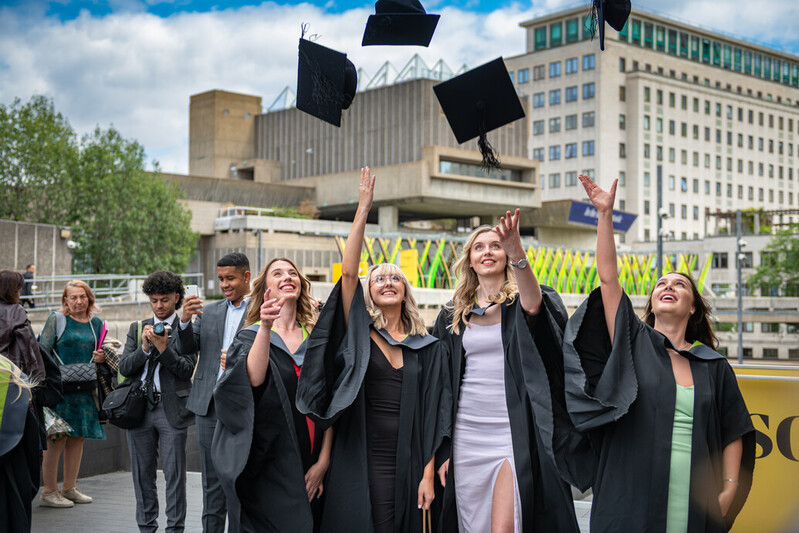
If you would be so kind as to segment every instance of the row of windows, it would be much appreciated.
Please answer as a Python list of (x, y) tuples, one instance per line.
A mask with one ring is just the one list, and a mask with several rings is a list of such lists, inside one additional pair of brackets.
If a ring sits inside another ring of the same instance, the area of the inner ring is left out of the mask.
[[(565, 102), (570, 102), (577, 101), (578, 97), (578, 86), (567, 87), (562, 91), (565, 95)], [(591, 99), (595, 97), (595, 84), (591, 82), (582, 85), (582, 99)], [(533, 93), (533, 107), (536, 108), (544, 107), (547, 100), (545, 92)], [(549, 105), (557, 105), (561, 103), (562, 89), (554, 89), (549, 91)]]
[[(561, 117), (553, 117), (548, 120), (549, 130), (550, 133), (556, 133), (561, 131), (561, 124), (566, 131), (578, 129), (578, 114), (566, 115), (561, 121)], [(582, 113), (582, 128), (594, 127), (595, 123), (595, 114), (592, 110), (591, 112)], [(537, 120), (533, 122), (533, 135), (540, 135), (545, 133), (546, 120)]]
[[(568, 143), (563, 146), (563, 150), (561, 150), (561, 145), (553, 145), (548, 148), (548, 161), (556, 161), (561, 159), (562, 154), (565, 160), (578, 157), (578, 143)], [(581, 142), (582, 156), (591, 156), (595, 155), (595, 144), (594, 140), (590, 140)], [(539, 161), (544, 161), (544, 148), (533, 148), (533, 159)]]
[[(534, 50), (542, 50), (548, 47), (554, 47), (592, 38), (590, 27), (587, 23), (590, 16), (585, 16), (582, 25), (583, 29), (581, 38), (580, 33), (581, 20), (577, 17), (562, 21), (552, 23), (548, 26), (542, 26), (534, 30)], [(564, 25), (565, 27), (565, 36), (564, 33)]]
[[(562, 62), (558, 61), (549, 63), (549, 77), (552, 78), (560, 77), (564, 66), (566, 75), (573, 74), (578, 72), (578, 57), (569, 58)], [(582, 69), (585, 71), (595, 69), (595, 54), (587, 54), (582, 56)], [(545, 79), (547, 70), (547, 65), (538, 65), (533, 67), (533, 81), (539, 81)], [(530, 80), (530, 68), (524, 68), (518, 70), (517, 76), (519, 84), (527, 84)], [(514, 81), (514, 73), (510, 72), (511, 81)]]
[[(561, 187), (561, 173), (552, 173), (548, 175), (546, 180), (542, 180), (542, 186), (545, 188), (555, 189)], [(563, 174), (564, 179), (563, 184), (566, 187), (577, 187), (578, 183), (578, 171), (570, 171)], [(581, 174), (594, 178), (594, 169), (586, 169), (581, 172)], [(624, 200), (619, 200), (619, 209), (624, 210), (626, 206)]]
[(630, 17), (619, 35), (620, 41), (625, 42), (699, 62), (756, 77), (762, 79), (799, 87), (799, 64), (793, 63), (763, 54), (758, 53), (708, 39)]
[[(723, 197), (724, 184), (716, 180), (714, 187), (710, 180), (704, 180), (703, 193), (710, 196), (715, 189), (715, 197)], [(734, 198), (734, 192), (737, 192), (736, 197), (740, 200), (744, 200), (745, 186), (728, 183), (726, 186), (726, 198)], [(777, 190), (777, 203), (781, 205), (794, 205), (794, 192), (787, 192), (787, 196), (783, 190)], [(680, 177), (680, 191), (684, 193), (689, 193), (688, 177)], [(746, 199), (750, 201), (755, 201), (755, 187), (749, 185), (746, 189)], [(700, 179), (693, 178), (691, 191), (695, 194), (700, 194)], [(667, 182), (668, 190), (672, 191), (676, 191), (676, 181), (675, 176), (669, 176)], [(761, 202), (765, 202), (765, 188), (761, 187), (757, 189), (757, 201)], [(648, 172), (644, 172), (644, 186), (648, 188), (651, 184), (651, 174)], [(768, 189), (768, 202), (775, 203), (775, 189)], [(650, 208), (649, 201), (645, 201), (644, 206), (644, 214), (650, 214)], [(674, 216), (673, 209), (670, 209), (670, 215)], [(696, 213), (693, 219), (698, 219)], [(683, 215), (682, 218), (687, 218), (687, 215)]]
[[(747, 122), (754, 125), (756, 115), (758, 126), (773, 128), (777, 127), (780, 130), (784, 130), (787, 122), (787, 130), (793, 133), (793, 119), (770, 113), (766, 115), (763, 111), (756, 114), (754, 110), (741, 107), (736, 108), (732, 105), (726, 105), (719, 102), (714, 103), (706, 99), (702, 102), (698, 97), (691, 97), (691, 111), (698, 113), (703, 111), (705, 115), (715, 114), (719, 118), (724, 117), (729, 120), (733, 120), (737, 117), (738, 122)], [(664, 91), (658, 88), (655, 92), (655, 105), (664, 105)], [(649, 104), (652, 100), (650, 86), (643, 86), (643, 101)], [(676, 108), (677, 93), (668, 92), (668, 107)], [(680, 94), (680, 109), (688, 110), (689, 96)]]

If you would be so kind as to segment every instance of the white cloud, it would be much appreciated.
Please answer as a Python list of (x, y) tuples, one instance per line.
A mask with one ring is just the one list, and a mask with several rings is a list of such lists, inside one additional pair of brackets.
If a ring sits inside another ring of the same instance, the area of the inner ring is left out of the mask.
[[(81, 134), (113, 123), (125, 137), (138, 139), (166, 171), (186, 172), (188, 167), (188, 108), (190, 95), (216, 88), (262, 96), (267, 108), (286, 85), (296, 85), (297, 47), (301, 22), (311, 23), (311, 32), (320, 35), (318, 43), (347, 53), (354, 64), (372, 75), (388, 59), (400, 70), (416, 52), (431, 66), (441, 58), (456, 70), (464, 63), (473, 67), (500, 55), (513, 56), (524, 52), (524, 33), (517, 24), (540, 12), (574, 4), (569, 0), (545, 0), (532, 10), (529, 3), (512, 5), (485, 15), (453, 7), (427, 8), (442, 15), (430, 48), (360, 47), (364, 22), (372, 9), (357, 9), (334, 15), (310, 4), (278, 5), (269, 1), (258, 6), (199, 13), (182, 13), (163, 19), (139, 10), (145, 3), (135, 0), (118, 0), (126, 6), (124, 12), (97, 18), (84, 11), (77, 19), (64, 22), (44, 17), (41, 10), (0, 8), (0, 102), (8, 104), (17, 96), (26, 101), (33, 93), (53, 97), (56, 106)], [(752, 38), (797, 48), (797, 39), (790, 40), (792, 21), (799, 19), (795, 0), (770, 0), (769, 9), (743, 2), (736, 12), (729, 3), (678, 0), (670, 6), (670, 12), (682, 18)]]

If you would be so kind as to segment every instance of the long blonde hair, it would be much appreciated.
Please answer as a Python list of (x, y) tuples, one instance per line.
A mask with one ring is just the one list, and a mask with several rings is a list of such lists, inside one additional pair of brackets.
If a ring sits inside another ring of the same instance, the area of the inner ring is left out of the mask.
[[(448, 328), (452, 333), (460, 334), (460, 324), (462, 323), (469, 327), (468, 316), (475, 302), (476, 294), (480, 282), (477, 275), (471, 266), (470, 259), (471, 250), (477, 237), (484, 233), (496, 231), (494, 227), (489, 225), (482, 225), (474, 230), (469, 236), (463, 246), (460, 257), (455, 264), (453, 268), (458, 281), (452, 302), (445, 307), (452, 312), (452, 321)], [(518, 290), (515, 275), (512, 268), (506, 261), (505, 270), (505, 281), (497, 294), (489, 296), (489, 302), (500, 304), (508, 300), (512, 302), (516, 297)]]
[(86, 310), (87, 318), (91, 319), (94, 313), (98, 312), (99, 308), (95, 304), (95, 298), (91, 289), (88, 284), (80, 280), (72, 280), (67, 282), (63, 290), (62, 297), (62, 306), (60, 311), (66, 316), (70, 316), (70, 312), (67, 303), (68, 288), (80, 288), (84, 290), (88, 300), (87, 311)]
[(23, 378), (21, 369), (15, 365), (12, 361), (0, 353), (0, 374), (7, 374), (9, 379), (5, 379), (0, 375), (0, 382), (6, 383), (14, 383), (18, 388), (18, 392), (14, 401), (18, 400), (22, 395), (23, 391), (27, 391), (32, 397), (31, 389), (36, 386), (36, 383), (30, 383)]
[(245, 327), (252, 325), (260, 320), (260, 308), (264, 301), (264, 294), (267, 285), (266, 281), (269, 268), (275, 263), (279, 261), (283, 261), (288, 263), (297, 271), (300, 282), (300, 292), (296, 304), (296, 316), (298, 321), (305, 326), (306, 330), (310, 332), (316, 321), (316, 314), (313, 306), (311, 302), (311, 284), (309, 279), (305, 277), (293, 261), (287, 258), (279, 257), (271, 260), (262, 270), (256, 279), (253, 281), (250, 295), (251, 299), (249, 308), (245, 324)]
[(395, 274), (399, 276), (405, 288), (405, 299), (402, 303), (401, 312), (401, 321), (404, 331), (408, 335), (418, 335), (423, 336), (427, 335), (427, 330), (412, 293), (412, 287), (405, 275), (399, 267), (390, 263), (382, 263), (382, 264), (370, 266), (366, 277), (367, 285), (364, 297), (367, 309), (374, 323), (375, 328), (380, 329), (387, 327), (387, 321), (382, 311), (373, 301), (370, 290), (372, 277), (378, 275), (388, 275)]

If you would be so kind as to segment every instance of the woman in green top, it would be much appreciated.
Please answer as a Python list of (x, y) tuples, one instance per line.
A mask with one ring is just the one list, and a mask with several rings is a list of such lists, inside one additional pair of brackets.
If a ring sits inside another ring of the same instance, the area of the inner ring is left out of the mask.
[(589, 434), (598, 459), (593, 485), (591, 531), (716, 532), (728, 530), (748, 495), (754, 461), (754, 430), (731, 368), (726, 359), (715, 351), (716, 341), (710, 322), (710, 310), (689, 276), (671, 272), (658, 279), (648, 301), (643, 320), (638, 319), (619, 282), (612, 219), (616, 182), (607, 193), (586, 176), (579, 176), (598, 214), (596, 263), (601, 287), (593, 292), (569, 320), (564, 335), (564, 364), (567, 407), (576, 427)]
[[(91, 503), (92, 498), (83, 494), (75, 485), (80, 467), (85, 438), (106, 439), (105, 429), (100, 423), (93, 390), (77, 392), (64, 392), (64, 401), (56, 406), (55, 412), (73, 428), (72, 436), (52, 442), (43, 453), (43, 466), (44, 488), (39, 505), (53, 507), (71, 507), (76, 503)], [(65, 316), (66, 324), (62, 333), (58, 334), (56, 312), (50, 315), (41, 334), (40, 341), (48, 353), (57, 353), (63, 364), (82, 363), (103, 363), (105, 359), (104, 352), (97, 347), (104, 321), (92, 315), (98, 310), (90, 287), (82, 281), (74, 280), (67, 283), (62, 294), (62, 307), (60, 311)], [(58, 492), (57, 479), (57, 467), (62, 450), (64, 454), (63, 490)]]

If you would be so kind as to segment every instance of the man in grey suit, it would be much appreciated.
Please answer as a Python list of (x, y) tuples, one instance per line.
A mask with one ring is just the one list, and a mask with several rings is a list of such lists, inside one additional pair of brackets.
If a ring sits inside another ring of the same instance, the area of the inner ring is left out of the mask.
[(204, 533), (222, 533), (225, 529), (225, 514), (228, 514), (228, 531), (234, 533), (239, 531), (238, 502), (227, 500), (221, 484), (211, 459), (211, 445), (217, 420), (212, 391), (220, 374), (220, 360), (245, 322), (249, 302), (250, 282), (251, 275), (248, 258), (243, 253), (231, 253), (221, 258), (216, 265), (220, 288), (226, 298), (206, 305), (196, 296), (187, 297), (182, 314), (179, 332), (183, 353), (187, 355), (200, 354), (187, 407), (196, 414), (197, 433), (202, 470), (203, 494), (203, 514), (202, 521)]
[(148, 400), (141, 426), (127, 430), (127, 442), (129, 447), (136, 502), (136, 520), (141, 533), (157, 532), (158, 500), (156, 485), (157, 462), (160, 455), (166, 483), (166, 502), (167, 532), (183, 533), (186, 511), (186, 455), (185, 451), (187, 428), (194, 421), (194, 415), (185, 408), (191, 386), (191, 377), (196, 361), (195, 354), (181, 354), (177, 335), (170, 332), (178, 327), (179, 321), (176, 310), (180, 308), (184, 295), (184, 287), (181, 277), (167, 271), (156, 271), (144, 281), (143, 290), (150, 300), (154, 318), (144, 319), (140, 330), (138, 321), (131, 324), (123, 354), (119, 364), (119, 372), (127, 378), (140, 380)]

